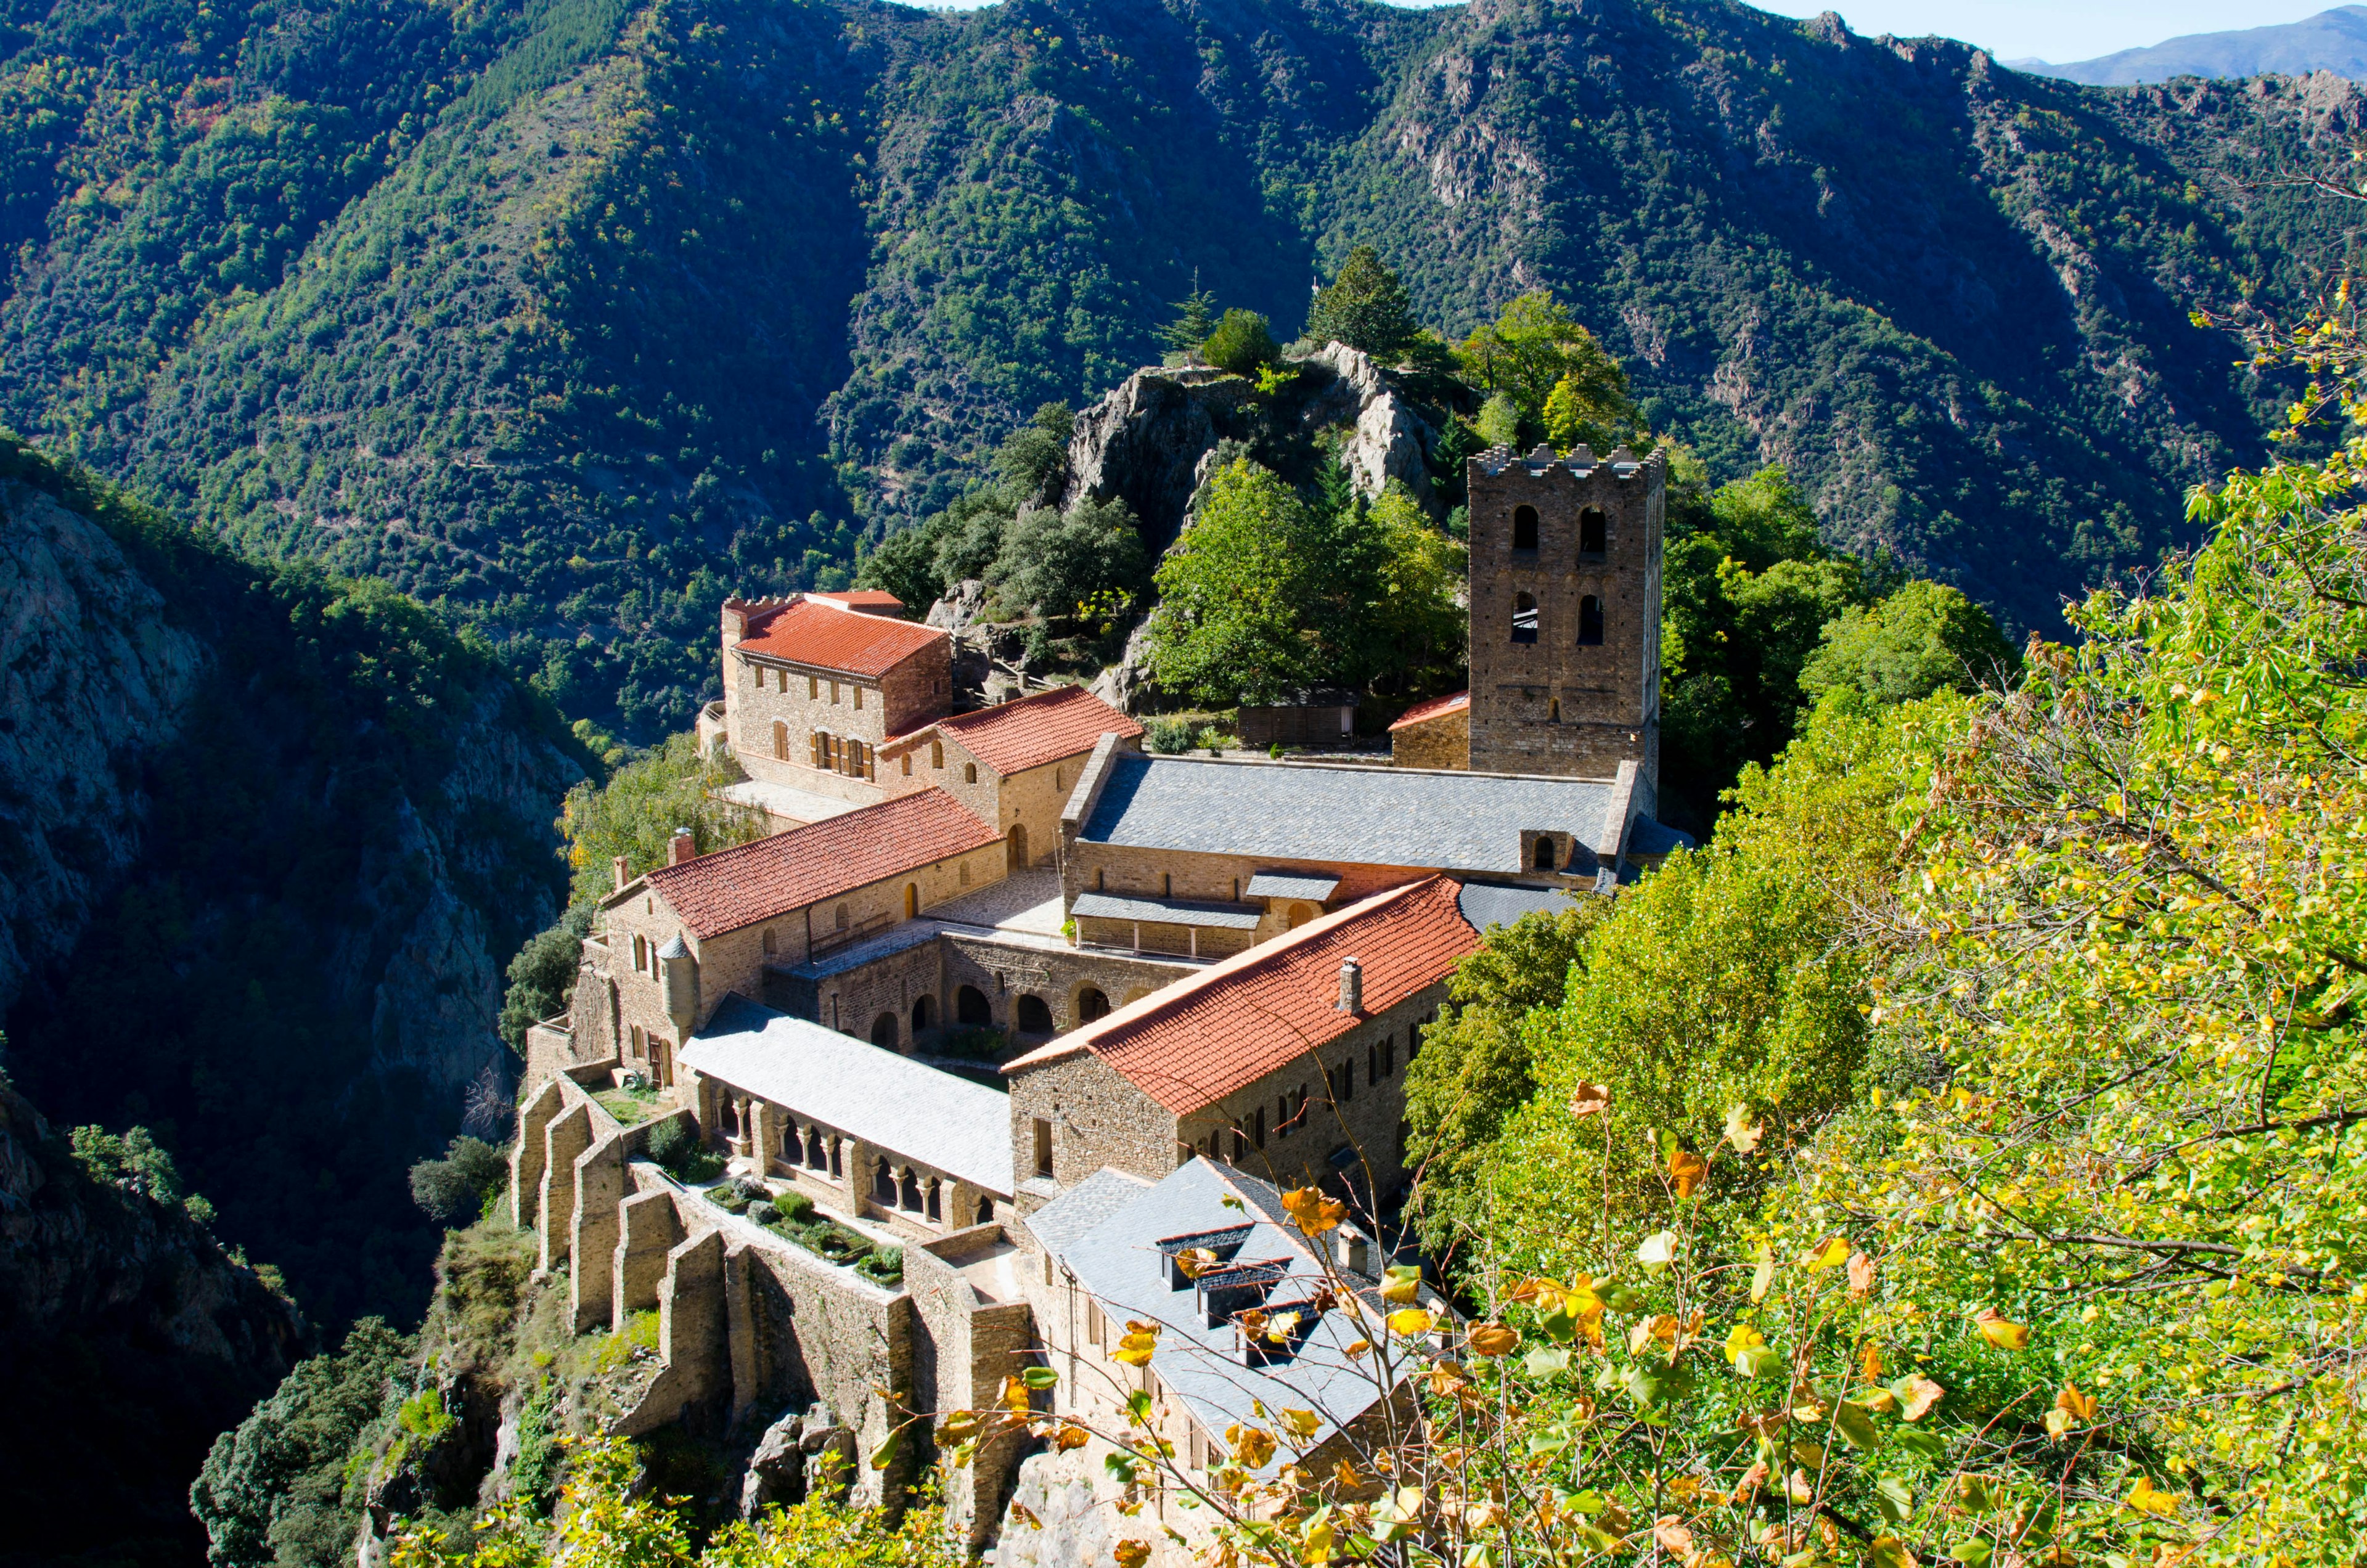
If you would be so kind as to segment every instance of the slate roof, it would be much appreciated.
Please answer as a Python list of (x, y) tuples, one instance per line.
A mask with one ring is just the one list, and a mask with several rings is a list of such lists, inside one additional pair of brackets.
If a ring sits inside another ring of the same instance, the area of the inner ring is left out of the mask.
[(1205, 902), (1123, 896), (1090, 892), (1078, 894), (1070, 910), (1073, 917), (1162, 923), (1206, 929), (1253, 930), (1263, 918), (1263, 911), (1254, 908), (1221, 902)]
[(1527, 913), (1563, 910), (1572, 907), (1569, 896), (1556, 888), (1522, 886), (1512, 886), (1465, 882), (1457, 900), (1459, 911), (1469, 924), (1483, 932), (1496, 925), (1510, 925)]
[(1523, 874), (1522, 830), (1554, 830), (1593, 839), (1614, 796), (1611, 782), (1443, 772), (1245, 763), (1120, 753), (1110, 759), (1111, 776), (1079, 838), (1119, 846), (1510, 874)]
[(1139, 1198), (1154, 1185), (1150, 1180), (1106, 1166), (1068, 1190), (1022, 1222), (1046, 1249), (1058, 1255), (1106, 1219)]
[[(1478, 934), (1457, 909), (1459, 885), (1437, 875), (1361, 901), (1161, 988), (1006, 1064), (1011, 1076), (1090, 1051), (1167, 1110), (1180, 1116), (1205, 1108), (1343, 1034), (1439, 980), (1478, 944)], [(1337, 1010), (1341, 966), (1349, 956), (1360, 961), (1364, 1012), (1352, 1015)]]
[(1692, 835), (1670, 827), (1651, 818), (1638, 817), (1631, 827), (1626, 851), (1629, 856), (1660, 857), (1679, 849), (1692, 849), (1696, 843)]
[(801, 1019), (776, 1012), (736, 994), (729, 997), (679, 1055), (681, 1065), (894, 1155), (907, 1157), (992, 1193), (1007, 1197), (1013, 1189), (1010, 1101), (1002, 1093)]
[(651, 872), (645, 880), (691, 931), (705, 939), (781, 915), (998, 840), (994, 830), (945, 792), (929, 789)]
[(1341, 878), (1319, 874), (1279, 872), (1261, 872), (1253, 874), (1243, 890), (1244, 897), (1301, 899), (1319, 903), (1331, 897), (1340, 885)]
[(996, 773), (1004, 777), (1092, 750), (1104, 733), (1135, 739), (1144, 733), (1143, 726), (1080, 686), (1064, 686), (964, 714), (946, 716), (891, 739), (881, 748), (882, 757), (892, 757), (912, 749), (934, 733), (957, 743)]
[(1471, 694), (1467, 690), (1444, 696), (1425, 700), (1411, 706), (1388, 727), (1392, 732), (1445, 716), (1455, 712), (1467, 711)]
[(740, 650), (822, 671), (869, 678), (878, 678), (917, 653), (950, 648), (947, 632), (882, 615), (858, 613), (828, 604), (803, 601), (770, 615), (756, 633), (737, 644)]
[(1151, 1365), (1169, 1392), (1183, 1399), (1203, 1429), (1218, 1437), (1232, 1423), (1256, 1422), (1253, 1406), (1313, 1410), (1320, 1423), (1308, 1446), (1363, 1414), (1382, 1396), (1367, 1359), (1353, 1360), (1345, 1352), (1357, 1335), (1344, 1312), (1322, 1313), (1296, 1355), (1260, 1369), (1248, 1368), (1233, 1347), (1236, 1331), (1229, 1319), (1209, 1327), (1195, 1286), (1172, 1287), (1160, 1241), (1211, 1231), (1249, 1231), (1233, 1256), (1242, 1262), (1274, 1260), (1284, 1268), (1264, 1300), (1276, 1307), (1309, 1296), (1323, 1281), (1323, 1272), (1297, 1231), (1275, 1220), (1280, 1202), (1270, 1185), (1219, 1163), (1195, 1157), (1121, 1204), (1117, 1190), (1081, 1182), (1026, 1222), (1115, 1321), (1133, 1318), (1163, 1325)]

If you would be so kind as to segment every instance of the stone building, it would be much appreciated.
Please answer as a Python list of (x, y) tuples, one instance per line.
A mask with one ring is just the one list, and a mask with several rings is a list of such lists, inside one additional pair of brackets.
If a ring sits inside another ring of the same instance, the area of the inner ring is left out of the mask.
[(722, 728), (735, 757), (754, 781), (823, 797), (868, 806), (886, 797), (878, 784), (878, 751), (888, 740), (950, 710), (953, 703), (951, 641), (946, 632), (895, 618), (888, 605), (850, 595), (793, 595), (782, 600), (726, 600), (721, 610)]
[(1417, 703), (1403, 713), (1389, 727), (1393, 763), (1398, 767), (1435, 771), (1467, 771), (1469, 766), (1469, 726), (1470, 693), (1467, 690)]
[(1661, 581), (1666, 462), (1658, 451), (1639, 461), (1624, 446), (1599, 461), (1583, 445), (1564, 459), (1542, 445), (1523, 459), (1500, 447), (1469, 459), (1469, 732), (1467, 767), (1478, 772), (1610, 778), (1624, 761), (1640, 763), (1648, 787), (1657, 792), (1659, 731)]
[(1157, 1180), (1197, 1152), (1288, 1188), (1318, 1184), (1357, 1194), (1367, 1213), (1399, 1188), (1404, 1072), (1418, 1045), (1418, 1031), (1444, 1000), (1445, 977), (1478, 944), (1487, 924), (1516, 917), (1507, 908), (1549, 908), (1561, 896), (1546, 888), (1475, 889), (1469, 912), (1463, 884), (1438, 875), (1366, 898), (1176, 982), (1006, 1065), (1018, 1207), (1025, 1213), (1105, 1167)]
[(1082, 943), (1111, 949), (1204, 958), (1236, 953), (1369, 893), (1439, 872), (1558, 889), (1608, 890), (1691, 840), (1652, 818), (1652, 797), (1638, 763), (1619, 763), (1608, 780), (1150, 756), (1104, 746), (1089, 760), (1062, 815), (1062, 887)]
[(1088, 755), (1104, 735), (1116, 737), (1119, 749), (1135, 750), (1144, 731), (1141, 725), (1081, 687), (1061, 686), (977, 710), (935, 718), (881, 745), (878, 777), (889, 795), (940, 787), (1004, 835), (1008, 844), (1010, 868), (1014, 873), (1053, 863), (1058, 852), (1059, 814)]
[(762, 998), (769, 968), (807, 962), (1002, 876), (1005, 855), (1000, 837), (943, 791), (927, 790), (710, 854), (693, 856), (687, 834), (676, 838), (674, 862), (625, 884), (601, 903), (597, 931), (586, 941), (567, 1028), (542, 1027), (542, 1039), (568, 1063), (613, 1059), (668, 1088), (676, 1081), (674, 1053), (730, 996)]

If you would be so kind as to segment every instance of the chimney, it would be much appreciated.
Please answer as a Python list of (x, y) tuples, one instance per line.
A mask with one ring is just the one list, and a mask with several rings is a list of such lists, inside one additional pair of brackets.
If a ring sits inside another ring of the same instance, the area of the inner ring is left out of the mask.
[(621, 892), (629, 880), (628, 866), (628, 858), (624, 855), (620, 854), (614, 857), (612, 863), (615, 889)]
[(691, 830), (685, 828), (676, 828), (669, 845), (668, 865), (681, 865), (695, 858), (694, 838)]
[(1342, 960), (1340, 973), (1338, 1011), (1355, 1013), (1362, 1011), (1362, 975), (1359, 959), (1348, 957)]

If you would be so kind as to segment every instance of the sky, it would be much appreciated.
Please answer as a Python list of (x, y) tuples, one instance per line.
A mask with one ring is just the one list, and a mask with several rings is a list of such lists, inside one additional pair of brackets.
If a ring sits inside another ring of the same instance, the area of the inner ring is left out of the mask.
[[(2237, 12), (2208, 0), (1751, 0), (1765, 9), (1803, 18), (1834, 8), (1861, 35), (1952, 36), (1985, 49), (2000, 60), (2033, 58), (2058, 63), (2079, 62), (2130, 48), (2146, 47), (2185, 34), (2253, 28), (2301, 20), (2330, 8), (2327, 0), (2256, 0)], [(920, 0), (966, 9), (989, 0)], [(1399, 4), (1425, 4), (1431, 0), (1390, 0)]]

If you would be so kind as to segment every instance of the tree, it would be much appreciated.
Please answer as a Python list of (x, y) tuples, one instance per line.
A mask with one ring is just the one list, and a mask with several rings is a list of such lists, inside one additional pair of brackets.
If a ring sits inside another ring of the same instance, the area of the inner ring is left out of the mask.
[(1002, 497), (1014, 511), (1049, 500), (1066, 471), (1067, 447), (1072, 433), (1074, 416), (1071, 407), (1063, 400), (1042, 403), (1028, 422), (1014, 430), (1000, 445), (989, 465), (999, 481)]
[(2018, 666), (2018, 658), (1988, 613), (1953, 587), (1920, 580), (1906, 583), (1874, 606), (1852, 606), (1825, 626), (1819, 646), (1802, 666), (1798, 685), (1811, 702), (1834, 686), (1848, 684), (1882, 702), (1913, 701), (1944, 688), (1966, 693), (2007, 681)]
[(573, 872), (571, 903), (595, 904), (614, 889), (612, 861), (620, 854), (626, 860), (628, 876), (637, 876), (665, 863), (675, 830), (690, 829), (697, 852), (703, 854), (764, 836), (767, 829), (763, 814), (719, 801), (712, 793), (743, 777), (723, 757), (700, 758), (694, 735), (681, 734), (647, 751), (614, 773), (605, 784), (581, 784), (568, 793), (558, 827), (568, 846), (568, 861)]
[(1355, 247), (1330, 286), (1319, 292), (1311, 304), (1303, 336), (1318, 342), (1334, 342), (1362, 351), (1384, 366), (1398, 364), (1417, 344), (1421, 333), (1408, 295), (1396, 273), (1382, 263), (1376, 251), (1368, 244)]
[[(1342, 585), (1354, 592), (1341, 618), (1357, 632), (1351, 639), (1364, 650), (1364, 657), (1344, 662), (1342, 677), (1358, 685), (1378, 679), (1395, 679), (1416, 689), (1454, 681), (1464, 662), (1467, 621), (1456, 592), (1467, 573), (1467, 547), (1441, 531), (1399, 481), (1391, 480), (1377, 502), (1343, 523), (1367, 536), (1368, 549), (1342, 549)], [(1351, 569), (1369, 558), (1370, 587), (1356, 583)]]
[(1248, 377), (1279, 358), (1279, 348), (1271, 333), (1265, 316), (1240, 309), (1229, 309), (1200, 347), (1207, 364), (1228, 373)]
[(1549, 398), (1564, 379), (1575, 384), (1564, 408), (1580, 412), (1595, 411), (1624, 424), (1633, 424), (1634, 409), (1626, 398), (1625, 372), (1587, 330), (1544, 289), (1516, 297), (1494, 323), (1476, 330), (1457, 350), (1457, 359), (1467, 375), (1482, 389), (1507, 393), (1526, 421), (1544, 424)]
[(1148, 556), (1131, 512), (1121, 499), (1099, 502), (1087, 497), (1064, 514), (1043, 507), (1022, 513), (1008, 532), (999, 558), (988, 576), (1005, 604), (1022, 605), (1044, 619), (1073, 621), (1107, 614), (1114, 596), (1130, 601), (1141, 595), (1148, 583)]
[(351, 1555), (361, 1511), (345, 1503), (347, 1461), (364, 1430), (387, 1406), (389, 1389), (409, 1374), (409, 1341), (375, 1316), (357, 1321), (338, 1350), (302, 1360), (235, 1428), (217, 1438), (190, 1492), (190, 1508), (207, 1531), (210, 1568), (277, 1568), (277, 1564), (328, 1563)]
[(1521, 446), (1522, 421), (1519, 408), (1508, 392), (1497, 391), (1485, 400), (1476, 421), (1477, 433), (1483, 446), (1510, 448), (1517, 451)]
[(1331, 534), (1327, 520), (1272, 472), (1243, 457), (1215, 469), (1198, 499), (1192, 525), (1161, 562), (1154, 576), (1161, 602), (1149, 623), (1149, 665), (1160, 684), (1212, 704), (1274, 702), (1322, 678), (1325, 661), (1313, 611), (1322, 597)]
[(1448, 1007), (1423, 1031), (1406, 1078), (1407, 1164), (1417, 1171), (1414, 1217), (1430, 1253), (1460, 1258), (1466, 1244), (1482, 1233), (1481, 1175), (1508, 1119), (1528, 1103), (1535, 1091), (1529, 1020), (1563, 1004), (1570, 979), (1582, 963), (1587, 936), (1612, 909), (1611, 899), (1584, 897), (1549, 913), (1532, 913), (1491, 932), (1448, 980)]
[(501, 1151), (475, 1137), (464, 1135), (452, 1139), (443, 1158), (418, 1161), (410, 1168), (409, 1179), (413, 1200), (431, 1217), (447, 1225), (468, 1223), (478, 1216), (489, 1193), (508, 1179), (508, 1165)]
[(572, 904), (555, 923), (527, 941), (506, 967), (508, 984), (496, 1030), (515, 1053), (524, 1054), (526, 1031), (531, 1024), (563, 1011), (570, 1002), (582, 960), (582, 942), (592, 928), (594, 906), (589, 903)]
[(1193, 291), (1183, 300), (1174, 302), (1178, 314), (1171, 322), (1159, 330), (1158, 336), (1170, 349), (1183, 353), (1197, 353), (1212, 333), (1216, 327), (1215, 296), (1200, 288), (1195, 270)]

